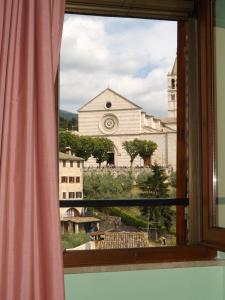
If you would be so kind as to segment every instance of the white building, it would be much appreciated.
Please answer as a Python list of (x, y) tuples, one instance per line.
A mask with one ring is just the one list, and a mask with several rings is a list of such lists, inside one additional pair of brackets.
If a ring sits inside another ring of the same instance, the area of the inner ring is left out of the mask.
[[(168, 116), (163, 118), (150, 115), (144, 112), (140, 106), (123, 96), (108, 88), (92, 99), (80, 108), (78, 117), (79, 127), (79, 134), (82, 135), (96, 137), (106, 137), (112, 140), (114, 144), (114, 150), (110, 154), (109, 159), (106, 163), (120, 167), (130, 166), (130, 158), (126, 151), (122, 147), (122, 142), (132, 140), (136, 138), (154, 141), (158, 147), (152, 158), (152, 162), (157, 161), (161, 166), (176, 168), (176, 116), (177, 106), (176, 83), (177, 63), (175, 62), (172, 70), (168, 75)], [(143, 166), (143, 160), (138, 156), (134, 161), (133, 166)], [(90, 158), (84, 165), (96, 167), (97, 165), (94, 158)]]
[[(66, 154), (61, 152), (59, 154), (59, 200), (79, 200), (83, 199), (83, 159), (70, 154)], [(60, 212), (61, 228), (62, 232), (73, 232), (77, 233), (80, 231), (89, 231), (95, 228), (99, 229), (99, 224), (100, 220), (94, 217), (84, 216), (84, 211), (82, 207), (69, 207), (67, 208), (60, 208)]]

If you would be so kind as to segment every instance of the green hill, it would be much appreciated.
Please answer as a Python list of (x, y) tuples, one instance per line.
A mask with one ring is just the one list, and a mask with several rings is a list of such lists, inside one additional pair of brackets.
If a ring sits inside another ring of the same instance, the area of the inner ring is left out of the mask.
[(59, 110), (59, 116), (69, 121), (70, 120), (74, 119), (76, 120), (78, 119), (78, 115), (75, 113), (70, 112), (63, 110)]
[(64, 130), (78, 130), (78, 115), (74, 113), (69, 112), (64, 110), (59, 110), (59, 129)]

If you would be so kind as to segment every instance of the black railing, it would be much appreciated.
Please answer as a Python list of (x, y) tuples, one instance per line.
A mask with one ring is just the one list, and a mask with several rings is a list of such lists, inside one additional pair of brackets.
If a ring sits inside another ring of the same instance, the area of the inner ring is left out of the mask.
[(141, 198), (143, 199), (111, 199), (105, 200), (107, 199), (95, 200), (86, 199), (82, 200), (59, 200), (60, 208), (75, 207), (115, 207), (115, 206), (119, 207), (130, 206), (130, 207), (135, 206), (144, 206), (142, 207), (151, 206), (183, 206), (185, 207), (189, 205), (189, 199), (187, 198), (157, 198), (145, 199)]

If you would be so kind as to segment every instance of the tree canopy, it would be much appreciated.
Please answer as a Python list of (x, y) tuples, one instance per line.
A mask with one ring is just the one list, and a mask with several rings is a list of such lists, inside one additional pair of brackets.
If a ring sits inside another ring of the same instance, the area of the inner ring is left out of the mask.
[(81, 157), (86, 161), (92, 156), (94, 147), (94, 142), (93, 138), (85, 136), (75, 136), (74, 142), (72, 150), (75, 154), (76, 156)]
[[(137, 179), (137, 183), (141, 191), (141, 197), (148, 198), (165, 198), (169, 196), (169, 188), (168, 177), (165, 172), (164, 168), (155, 163), (155, 164), (151, 166), (151, 173), (143, 177)], [(164, 228), (168, 231), (170, 230), (173, 223), (174, 218), (175, 214), (174, 210), (170, 207), (166, 206), (157, 206), (155, 207), (142, 207), (141, 210), (142, 215), (147, 218), (150, 226), (154, 226), (158, 228)]]
[(123, 142), (123, 147), (129, 155), (130, 157), (131, 168), (132, 167), (134, 159), (135, 159), (138, 154), (144, 161), (144, 164), (150, 166), (151, 158), (151, 157), (156, 149), (157, 149), (157, 145), (155, 142), (151, 141), (136, 139), (135, 139), (131, 141), (127, 141)]
[(122, 143), (123, 148), (125, 149), (128, 154), (129, 154), (130, 158), (131, 167), (132, 167), (133, 163), (134, 160), (139, 153), (139, 140), (137, 139), (135, 139), (131, 141), (126, 141)]
[(139, 140), (138, 143), (138, 153), (140, 157), (144, 160), (144, 164), (150, 166), (151, 161), (151, 157), (156, 149), (157, 149), (157, 144), (155, 142), (151, 141), (143, 140)]
[(84, 179), (83, 187), (84, 191), (84, 197), (87, 199), (111, 199), (126, 198), (131, 191), (133, 184), (133, 178), (131, 173), (124, 174), (120, 174), (116, 176), (110, 172), (108, 172), (101, 174), (94, 172), (89, 173), (91, 174), (85, 174)]
[(66, 148), (69, 147), (70, 147), (72, 152), (73, 152), (74, 145), (75, 141), (75, 135), (70, 132), (66, 131), (60, 131), (59, 134), (59, 151), (64, 152), (66, 152)]
[(85, 161), (92, 156), (95, 158), (100, 167), (102, 165), (100, 164), (108, 159), (108, 152), (113, 151), (113, 147), (114, 145), (112, 141), (107, 138), (96, 137), (96, 138), (85, 136), (81, 136), (75, 135), (70, 132), (66, 131), (60, 131), (59, 134), (59, 151), (64, 152), (66, 152), (66, 148), (69, 147), (71, 148), (71, 152), (77, 156), (83, 158)]
[(99, 137), (97, 137), (93, 139), (93, 149), (92, 154), (95, 159), (96, 159), (96, 163), (100, 164), (99, 165), (100, 168), (102, 163), (102, 162), (106, 161), (109, 157), (108, 153), (111, 151), (113, 151), (113, 147), (114, 145), (112, 141), (107, 138)]

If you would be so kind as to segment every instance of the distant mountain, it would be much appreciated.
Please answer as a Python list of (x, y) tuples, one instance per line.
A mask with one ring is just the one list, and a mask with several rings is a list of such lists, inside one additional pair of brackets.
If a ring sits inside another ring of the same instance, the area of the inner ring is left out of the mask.
[(63, 110), (59, 110), (59, 116), (64, 118), (65, 119), (69, 121), (73, 119), (74, 118), (76, 120), (78, 120), (78, 114), (70, 112)]

